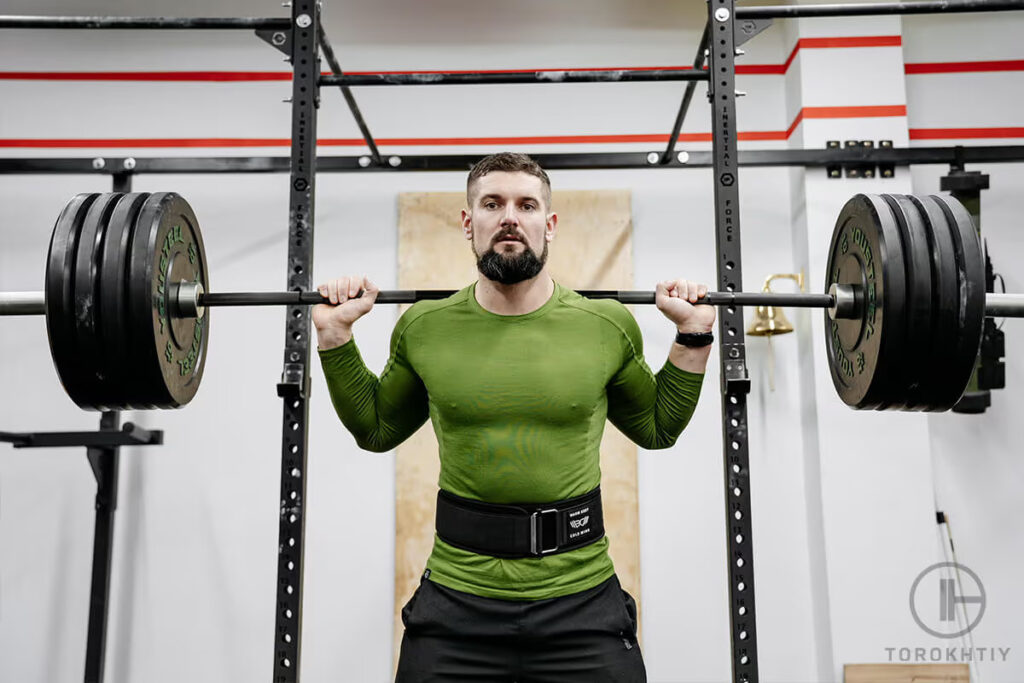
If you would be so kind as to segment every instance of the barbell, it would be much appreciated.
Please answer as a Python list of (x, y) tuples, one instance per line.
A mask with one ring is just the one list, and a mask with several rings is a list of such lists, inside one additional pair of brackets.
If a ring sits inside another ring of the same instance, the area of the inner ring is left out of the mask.
[[(205, 365), (210, 321), (207, 307), (266, 305), (301, 306), (329, 302), (316, 291), (209, 293), (209, 275), (201, 232), (193, 210), (179, 194), (167, 193), (91, 193), (74, 196), (59, 215), (51, 235), (43, 292), (0, 292), (0, 315), (45, 315), (52, 357), (62, 384), (73, 401), (85, 410), (177, 408), (190, 402), (199, 387)], [(960, 398), (968, 384), (979, 349), (984, 316), (1024, 317), (1024, 295), (986, 293), (983, 258), (979, 237), (968, 212), (955, 200), (944, 196), (858, 195), (847, 202), (839, 215), (830, 244), (824, 294), (711, 292), (697, 302), (720, 306), (786, 306), (824, 309), (828, 360), (835, 388), (843, 402), (858, 409), (947, 410)], [(377, 303), (400, 304), (451, 296), (448, 290), (396, 290), (379, 292)], [(578, 292), (588, 298), (612, 298), (627, 304), (653, 304), (656, 296), (650, 291), (587, 290)]]

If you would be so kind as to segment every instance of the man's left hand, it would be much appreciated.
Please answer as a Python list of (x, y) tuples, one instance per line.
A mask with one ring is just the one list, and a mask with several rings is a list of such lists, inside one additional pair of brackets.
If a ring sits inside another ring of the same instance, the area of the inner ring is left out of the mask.
[(704, 333), (712, 331), (716, 316), (716, 307), (709, 305), (693, 306), (692, 302), (707, 294), (708, 289), (706, 285), (682, 279), (659, 282), (656, 287), (655, 304), (664, 315), (675, 323), (679, 332), (688, 333)]

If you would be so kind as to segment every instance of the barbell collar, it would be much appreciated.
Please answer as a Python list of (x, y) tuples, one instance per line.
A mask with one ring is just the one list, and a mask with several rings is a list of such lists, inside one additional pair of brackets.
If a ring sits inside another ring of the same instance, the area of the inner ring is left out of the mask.
[(861, 288), (854, 285), (833, 283), (829, 289), (829, 296), (833, 297), (833, 302), (827, 309), (830, 319), (854, 319), (860, 317), (860, 310), (862, 298)]
[(171, 311), (172, 317), (185, 318), (201, 318), (205, 312), (205, 306), (200, 305), (199, 301), (204, 292), (204, 288), (200, 282), (182, 282), (171, 288)]

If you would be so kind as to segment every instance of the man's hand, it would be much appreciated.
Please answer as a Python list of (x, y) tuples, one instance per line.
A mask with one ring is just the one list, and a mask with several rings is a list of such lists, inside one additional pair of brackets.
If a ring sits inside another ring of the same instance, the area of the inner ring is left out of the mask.
[(662, 281), (657, 284), (655, 302), (657, 307), (664, 315), (675, 323), (679, 332), (688, 333), (704, 333), (712, 331), (716, 316), (716, 307), (709, 305), (690, 305), (708, 292), (707, 286), (683, 279)]
[[(312, 320), (317, 332), (319, 349), (324, 350), (347, 343), (352, 336), (352, 324), (371, 310), (380, 290), (366, 276), (347, 276), (323, 283), (317, 288), (320, 294), (330, 300), (330, 304), (318, 304), (312, 307)], [(357, 297), (360, 290), (364, 290), (362, 296)]]

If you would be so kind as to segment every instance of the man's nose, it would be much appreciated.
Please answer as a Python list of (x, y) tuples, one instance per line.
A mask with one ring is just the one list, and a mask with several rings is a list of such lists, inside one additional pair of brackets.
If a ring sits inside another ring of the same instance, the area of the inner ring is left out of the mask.
[(506, 208), (502, 217), (502, 221), (501, 222), (502, 226), (518, 226), (518, 217), (515, 205), (509, 204)]

